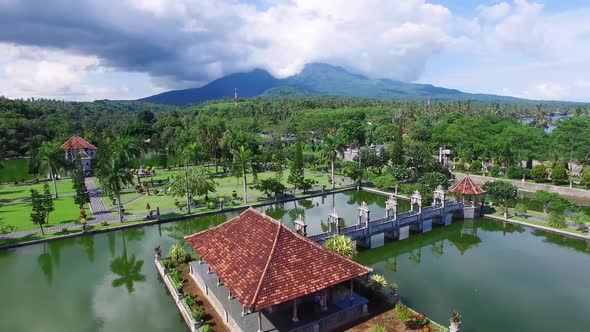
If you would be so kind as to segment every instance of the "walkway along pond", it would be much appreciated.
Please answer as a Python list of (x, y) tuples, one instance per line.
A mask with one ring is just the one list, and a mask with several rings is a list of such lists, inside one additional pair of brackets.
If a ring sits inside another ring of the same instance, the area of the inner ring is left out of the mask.
[[(464, 313), (463, 326), (465, 331), (577, 331), (588, 323), (587, 314), (590, 310), (590, 297), (587, 291), (587, 277), (590, 273), (590, 248), (587, 242), (518, 226), (480, 219), (473, 222), (454, 222), (448, 226), (435, 228), (429, 233), (412, 235), (404, 241), (387, 242), (379, 235), (372, 238), (373, 249), (361, 251), (357, 261), (374, 268), (376, 273), (384, 274), (388, 280), (397, 282), (404, 302), (440, 322), (445, 323), (453, 307)], [(159, 245), (164, 249), (175, 243), (183, 243), (183, 237), (218, 224), (238, 213), (233, 212), (171, 223), (62, 240), (10, 250), (0, 251), (0, 293), (3, 301), (0, 305), (0, 330), (15, 331), (184, 331), (186, 327), (159, 278), (153, 263), (153, 248)], [(365, 201), (374, 219), (385, 217), (386, 196), (352, 191), (343, 193), (259, 208), (293, 228), (297, 215), (303, 215), (308, 225), (308, 233), (316, 234), (328, 229), (328, 214), (335, 208), (345, 225), (354, 225), (358, 218), (358, 205)], [(409, 202), (400, 201), (399, 212), (409, 211)]]

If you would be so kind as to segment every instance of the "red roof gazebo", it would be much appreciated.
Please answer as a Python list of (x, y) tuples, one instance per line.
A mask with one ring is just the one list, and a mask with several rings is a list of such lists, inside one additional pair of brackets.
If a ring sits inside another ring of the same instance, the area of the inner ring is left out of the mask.
[[(477, 196), (485, 193), (485, 191), (479, 186), (467, 175), (461, 179), (454, 185), (449, 188), (449, 191), (453, 192), (453, 193), (461, 195), (464, 200), (465, 196), (470, 197), (477, 197)], [(477, 202), (477, 199), (474, 200)]]
[(261, 324), (260, 311), (266, 308), (290, 301), (294, 303), (294, 322), (297, 318), (297, 299), (323, 291), (332, 286), (348, 281), (366, 275), (373, 270), (326, 249), (321, 245), (293, 231), (272, 218), (250, 207), (238, 216), (218, 226), (186, 237), (187, 241), (214, 273), (240, 304), (244, 311), (258, 312), (259, 327)]

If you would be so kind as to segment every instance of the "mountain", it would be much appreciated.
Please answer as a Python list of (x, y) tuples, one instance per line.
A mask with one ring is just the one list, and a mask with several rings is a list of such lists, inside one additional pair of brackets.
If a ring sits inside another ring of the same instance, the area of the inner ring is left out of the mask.
[(298, 74), (282, 79), (275, 78), (265, 70), (257, 69), (250, 72), (227, 75), (199, 88), (169, 91), (141, 99), (141, 101), (177, 105), (184, 105), (211, 100), (227, 98), (232, 98), (236, 87), (240, 98), (249, 98), (259, 96), (269, 98), (295, 98), (313, 96), (334, 96), (357, 97), (378, 99), (423, 100), (441, 101), (466, 100), (488, 102), (511, 103), (534, 103), (535, 101), (505, 96), (465, 93), (458, 90), (439, 87), (428, 84), (409, 83), (387, 79), (371, 79), (364, 76), (352, 73), (343, 68), (322, 63), (310, 63)]

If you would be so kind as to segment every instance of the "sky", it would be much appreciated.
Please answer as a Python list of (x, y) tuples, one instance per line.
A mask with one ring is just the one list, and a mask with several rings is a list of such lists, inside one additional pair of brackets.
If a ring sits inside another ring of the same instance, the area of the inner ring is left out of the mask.
[(0, 95), (11, 98), (46, 98), (85, 101), (100, 99), (136, 99), (169, 90), (201, 86), (224, 75), (261, 68), (280, 78), (298, 73), (307, 62), (323, 62), (340, 66), (372, 78), (386, 78), (411, 82), (427, 83), (468, 92), (497, 94), (546, 100), (590, 101), (590, 1), (560, 0), (532, 1), (442, 0), (118, 0), (0, 0)]

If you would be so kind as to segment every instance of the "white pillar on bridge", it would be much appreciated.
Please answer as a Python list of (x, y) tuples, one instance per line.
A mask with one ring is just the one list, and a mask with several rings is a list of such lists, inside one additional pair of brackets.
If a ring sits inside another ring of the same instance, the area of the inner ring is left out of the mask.
[(329, 231), (332, 232), (333, 232), (333, 227), (335, 226), (336, 231), (338, 232), (339, 227), (339, 222), (340, 218), (336, 212), (335, 207), (332, 212), (332, 213), (329, 214), (328, 219)]
[(439, 200), (441, 201), (441, 204), (444, 209), (445, 203), (445, 192), (441, 185), (439, 185), (434, 192), (433, 195), (434, 198), (433, 205), (436, 205), (436, 201)]
[(388, 219), (392, 217), (391, 213), (393, 212), (393, 220), (395, 221), (397, 218), (397, 209), (398, 205), (397, 198), (394, 196), (392, 194), (386, 202), (386, 215)]
[(366, 202), (364, 200), (358, 208), (359, 212), (358, 225), (360, 226), (362, 223), (362, 218), (365, 217), (365, 227), (367, 227), (368, 228), (370, 220), (370, 211)]
[(411, 211), (413, 211), (413, 205), (416, 204), (418, 205), (418, 213), (421, 213), (422, 203), (422, 197), (419, 191), (417, 189), (410, 198), (411, 198)]

